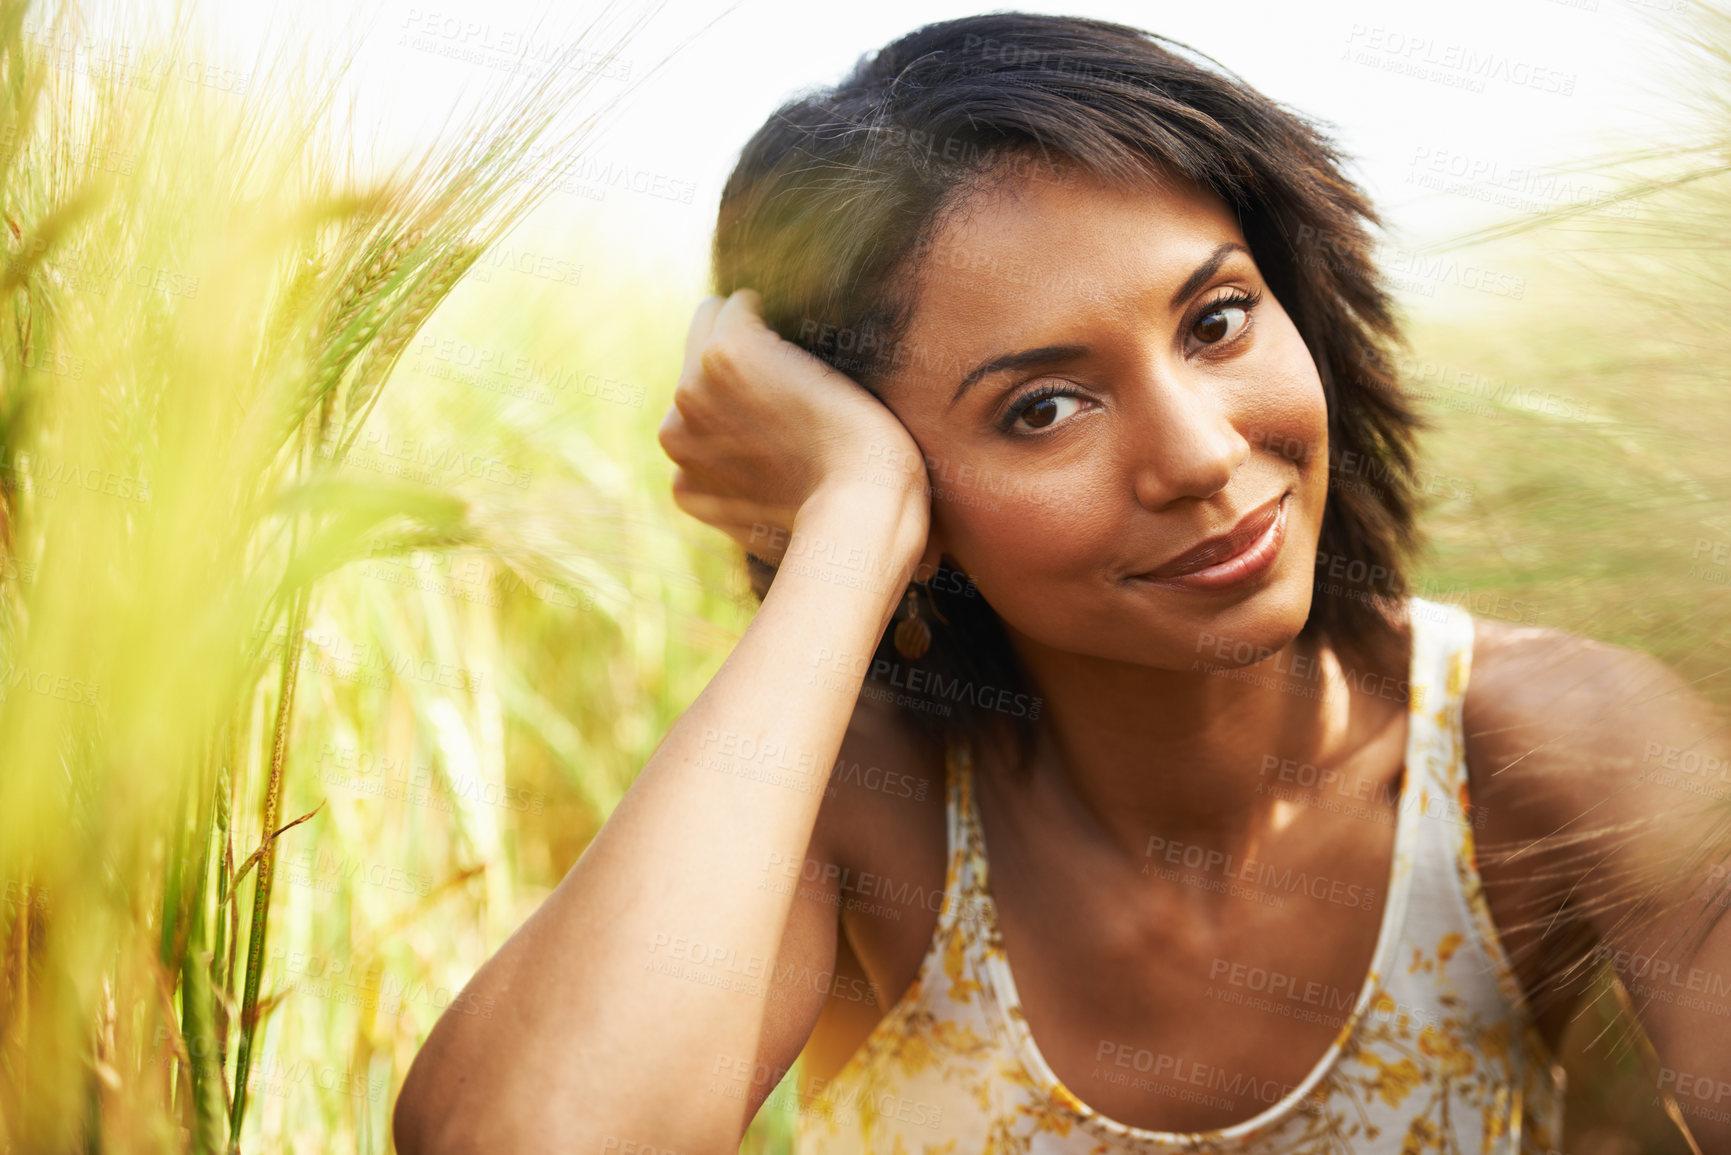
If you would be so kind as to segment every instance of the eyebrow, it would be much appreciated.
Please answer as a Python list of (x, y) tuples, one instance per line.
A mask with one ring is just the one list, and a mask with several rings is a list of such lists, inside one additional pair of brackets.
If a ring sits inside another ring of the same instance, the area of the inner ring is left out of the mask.
[[(1030, 349), (995, 357), (977, 366), (961, 380), (947, 407), (952, 409), (970, 387), (988, 375), (1003, 371), (1041, 366), (1076, 358), (1088, 353), (1089, 345), (1056, 345)], [(1218, 245), (1192, 272), (1171, 298), (1169, 308), (1174, 309), (1195, 293), (1213, 276), (1228, 257), (1235, 252), (1249, 253), (1247, 246), (1227, 240)]]

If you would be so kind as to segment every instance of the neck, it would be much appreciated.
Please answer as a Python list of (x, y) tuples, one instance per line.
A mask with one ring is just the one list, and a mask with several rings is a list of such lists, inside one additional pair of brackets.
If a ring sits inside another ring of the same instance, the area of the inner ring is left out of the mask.
[(1334, 651), (1311, 638), (1296, 638), (1261, 663), (1236, 667), (1198, 662), (1195, 669), (1162, 669), (1052, 649), (1012, 630), (1012, 641), (1047, 702), (1029, 777), (1015, 789), (1042, 813), (1065, 812), (1093, 828), (1132, 861), (1144, 860), (1152, 837), (1242, 858), (1254, 854), (1264, 837), (1291, 820), (1292, 806), (1266, 790), (1278, 781), (1289, 797), (1294, 766), (1329, 767), (1365, 743), (1391, 716), (1386, 701), (1380, 709), (1353, 690)]

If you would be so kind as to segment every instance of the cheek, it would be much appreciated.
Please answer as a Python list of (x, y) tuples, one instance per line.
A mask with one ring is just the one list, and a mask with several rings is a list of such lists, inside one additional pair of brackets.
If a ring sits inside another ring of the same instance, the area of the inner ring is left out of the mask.
[(1271, 344), (1266, 355), (1250, 366), (1241, 381), (1240, 428), (1254, 452), (1288, 475), (1296, 468), (1306, 491), (1325, 482), (1328, 456), (1327, 403), (1316, 367), (1297, 332), (1289, 324), (1282, 327), (1281, 339)]
[(1013, 603), (1041, 604), (1059, 596), (1059, 587), (1095, 575), (1101, 558), (1112, 556), (1112, 545), (1121, 535), (1121, 524), (1105, 515), (1106, 503), (1099, 500), (1107, 481), (1066, 470), (1018, 475), (1000, 487), (969, 489), (934, 478), (934, 519), (949, 555), (963, 566), (983, 594), (1001, 613)]

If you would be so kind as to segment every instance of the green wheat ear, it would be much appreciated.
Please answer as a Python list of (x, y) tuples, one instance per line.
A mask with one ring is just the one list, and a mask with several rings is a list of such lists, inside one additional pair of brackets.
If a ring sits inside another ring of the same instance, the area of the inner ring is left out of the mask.
[[(0, 4), (0, 608), (0, 1150), (175, 1150), (386, 1149), (390, 1091), (450, 995), (578, 855), (672, 721), (712, 677), (750, 613), (735, 602), (737, 555), (691, 533), (666, 498), (666, 463), (655, 450), (656, 392), (642, 408), (583, 399), (570, 384), (593, 372), (671, 389), (689, 301), (608, 282), (583, 311), (523, 278), (466, 300), (481, 254), (507, 245), (556, 180), (531, 154), (567, 155), (583, 137), (561, 134), (559, 113), (596, 74), (558, 68), (375, 186), (353, 188), (321, 135), (336, 76), (291, 55), (245, 95), (75, 81), (43, 48), (82, 23), (76, 5)], [(1728, 286), (1731, 37), (1718, 10), (1695, 5), (1697, 46), (1685, 71), (1712, 133), (1613, 169), (1623, 199), (1547, 223), (1582, 260), (1458, 327), (1419, 317), (1419, 356), (1580, 400), (1588, 417), (1563, 419), (1494, 399), (1495, 421), (1443, 410), (1430, 464), (1476, 484), (1470, 497), (1432, 509), (1434, 582), (1528, 601), (1537, 620), (1658, 653), (1719, 704), (1731, 708), (1731, 586), (1687, 572), (1695, 539), (1726, 540)], [(432, 332), (521, 354), (523, 377), (454, 374), (414, 352)], [(1573, 1054), (1599, 1054), (1629, 1017), (1602, 973)], [(1630, 1056), (1604, 1079), (1570, 1078), (1613, 1103), (1650, 1078)], [(792, 1123), (772, 1110), (758, 1119), (747, 1150), (785, 1149)], [(1585, 867), (1564, 835), (1546, 869), (1559, 888)], [(1615, 1120), (1644, 1152), (1677, 1149), (1640, 1120)], [(142, 31), (83, 20), (83, 35), (144, 46)], [(1705, 862), (1724, 851), (1724, 830), (1704, 827), (1688, 852)], [(429, 466), (405, 442), (451, 449), (461, 467)], [(326, 1066), (352, 1092), (321, 1094), (311, 1074)], [(1633, 878), (1626, 906), (1642, 910), (1655, 879)], [(91, 155), (131, 157), (131, 166), (93, 167)]]
[[(485, 251), (519, 227), (554, 187), (543, 159), (573, 157), (594, 123), (572, 118), (599, 74), (555, 60), (537, 77), (515, 83), (412, 161), (357, 188), (327, 120), (347, 59), (327, 64), (284, 48), (243, 95), (161, 77), (68, 67), (55, 46), (201, 54), (186, 26), (169, 38), (64, 5), (0, 4), (0, 244), (0, 738), (0, 1150), (132, 1148), (226, 1151), (260, 1126), (259, 1099), (284, 1094), (273, 1013), (297, 981), (271, 968), (301, 933), (305, 887), (293, 875), (296, 843), (385, 858), (447, 850), (442, 834), (367, 844), (347, 828), (354, 802), (333, 817), (311, 772), (359, 710), (368, 748), (432, 734), (442, 775), (460, 754), (462, 731), (498, 733), (497, 694), (478, 657), (455, 679), (439, 673), (480, 626), (460, 607), (424, 606), (418, 624), (372, 621), (375, 656), (338, 664), (326, 655), (331, 619), (355, 606), (397, 613), (418, 603), (352, 574), (354, 561), (469, 548), (485, 556), (507, 540), (461, 468), (430, 478), (359, 473), (345, 460), (376, 414), (389, 425), (450, 408), (418, 399), (384, 415), (403, 356)], [(366, 891), (341, 900), (359, 913), (355, 962), (386, 948), (364, 932), (391, 923)], [(362, 1097), (372, 1116), (328, 1121), (363, 1146), (380, 1145), (379, 1103)], [(466, 422), (462, 435), (480, 440), (519, 436), (496, 418)], [(448, 775), (427, 785), (459, 799), (470, 784)], [(481, 825), (465, 819), (468, 842), (498, 852)], [(496, 861), (486, 883), (502, 901), (507, 866)], [(473, 716), (453, 724), (454, 693)]]

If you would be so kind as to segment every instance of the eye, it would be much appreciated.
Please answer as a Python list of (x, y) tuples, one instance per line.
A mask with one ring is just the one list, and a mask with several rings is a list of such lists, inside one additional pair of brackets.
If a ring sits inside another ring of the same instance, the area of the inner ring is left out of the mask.
[[(1014, 401), (999, 424), (1000, 430), (1006, 433), (1036, 433), (1054, 426), (1080, 410), (1083, 396), (1058, 386), (1046, 386), (1027, 393)], [(1018, 423), (1025, 420), (1027, 425), (1019, 428)]]
[(1229, 343), (1237, 337), (1249, 323), (1251, 310), (1260, 299), (1260, 293), (1248, 294), (1238, 292), (1211, 303), (1199, 316), (1191, 328), (1191, 333), (1206, 346), (1220, 346)]

